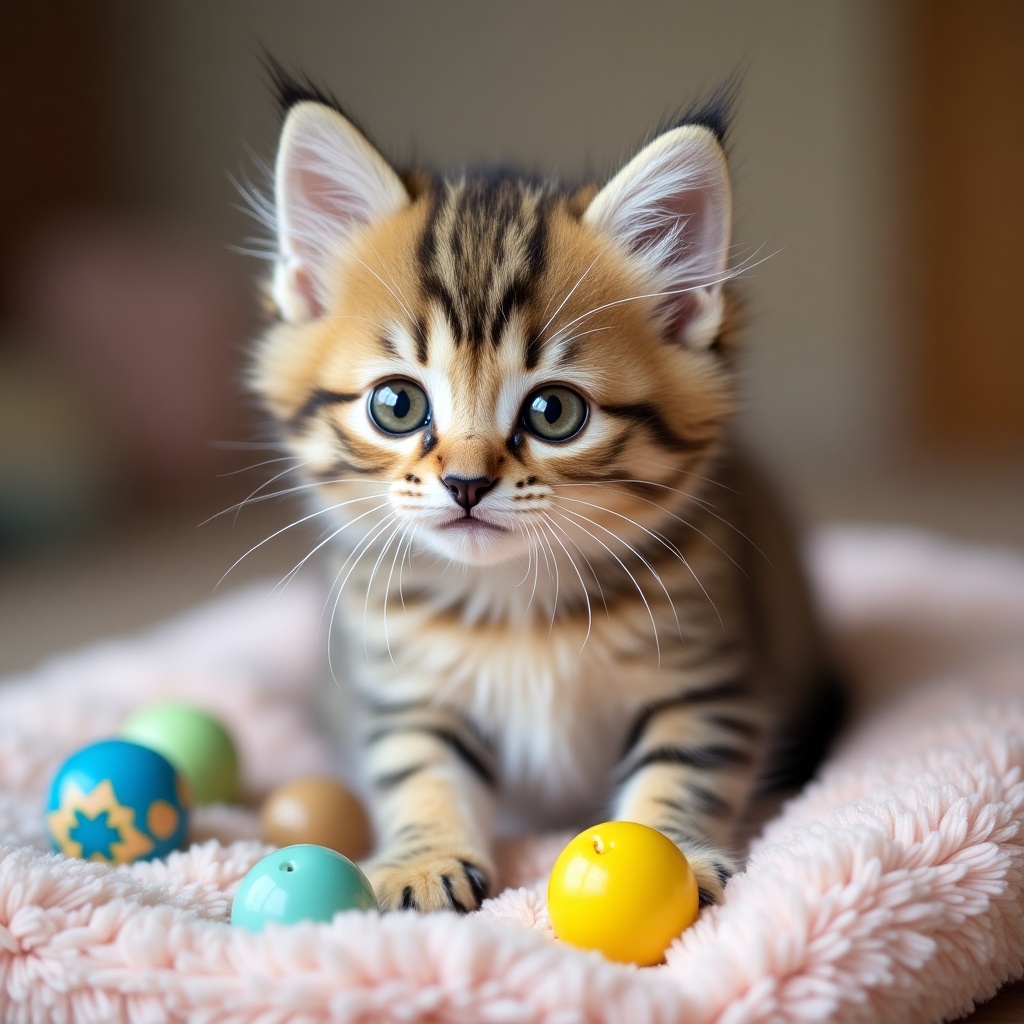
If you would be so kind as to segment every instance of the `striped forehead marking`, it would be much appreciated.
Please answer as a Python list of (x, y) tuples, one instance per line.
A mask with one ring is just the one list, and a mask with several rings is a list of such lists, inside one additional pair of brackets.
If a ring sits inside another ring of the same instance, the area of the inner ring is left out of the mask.
[[(548, 219), (552, 196), (546, 189), (511, 178), (461, 180), (440, 185), (433, 190), (430, 210), (418, 252), (423, 294), (442, 309), (456, 344), (500, 346), (510, 320), (519, 313), (526, 333), (525, 358), (528, 369), (537, 364), (540, 346), (530, 314), (532, 301), (547, 261)], [(427, 344), (425, 337), (420, 351), (426, 354)]]

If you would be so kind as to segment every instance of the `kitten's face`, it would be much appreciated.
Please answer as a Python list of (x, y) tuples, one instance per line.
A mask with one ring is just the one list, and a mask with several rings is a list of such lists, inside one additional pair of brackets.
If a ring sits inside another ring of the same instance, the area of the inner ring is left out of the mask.
[[(711, 344), (722, 328), (721, 298), (710, 316), (692, 290), (666, 288), (605, 226), (613, 215), (589, 196), (570, 197), (519, 181), (502, 179), (402, 187), (356, 225), (339, 225), (337, 244), (275, 279), (275, 298), (285, 317), (265, 338), (256, 367), (256, 386), (284, 427), (288, 442), (343, 525), (350, 544), (392, 540), (396, 556), (406, 542), (463, 564), (493, 564), (545, 549), (608, 557), (624, 543), (642, 544), (668, 488), (687, 489), (713, 453), (731, 406), (730, 374)], [(679, 340), (702, 317), (703, 336), (697, 344)], [(647, 297), (672, 289), (681, 296)]]

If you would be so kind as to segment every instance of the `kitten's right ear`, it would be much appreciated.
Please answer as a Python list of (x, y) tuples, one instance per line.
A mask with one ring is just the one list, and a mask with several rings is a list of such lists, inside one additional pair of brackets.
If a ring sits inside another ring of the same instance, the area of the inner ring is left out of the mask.
[(404, 207), (411, 200), (400, 178), (360, 131), (335, 110), (315, 102), (301, 102), (290, 109), (283, 128), (275, 166), (275, 195), (277, 234), (277, 257), (270, 293), (284, 320), (299, 322), (319, 316), (326, 310), (334, 285), (334, 263), (357, 230)]
[(731, 190), (725, 156), (718, 131), (711, 125), (695, 121), (672, 128), (647, 145), (590, 201), (582, 220), (618, 243), (632, 256), (646, 275), (649, 290), (662, 296), (659, 313), (667, 335), (692, 348), (707, 348), (719, 333), (726, 310), (721, 287), (729, 275), (727, 270), (731, 225)]

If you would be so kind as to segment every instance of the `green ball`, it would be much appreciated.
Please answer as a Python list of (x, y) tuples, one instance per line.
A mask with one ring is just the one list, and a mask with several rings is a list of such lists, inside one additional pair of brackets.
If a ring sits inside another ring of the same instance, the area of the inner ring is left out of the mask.
[(309, 844), (300, 844), (282, 848), (262, 859), (242, 879), (232, 905), (230, 923), (256, 933), (268, 923), (293, 924), (301, 921), (330, 922), (337, 912), (345, 910), (379, 910), (376, 898), (368, 881), (357, 865), (342, 855), (325, 847)]
[(123, 726), (121, 735), (163, 755), (187, 779), (195, 805), (237, 802), (240, 791), (239, 761), (236, 747), (229, 733), (220, 722), (202, 709), (183, 703), (162, 703), (149, 706), (136, 713)]

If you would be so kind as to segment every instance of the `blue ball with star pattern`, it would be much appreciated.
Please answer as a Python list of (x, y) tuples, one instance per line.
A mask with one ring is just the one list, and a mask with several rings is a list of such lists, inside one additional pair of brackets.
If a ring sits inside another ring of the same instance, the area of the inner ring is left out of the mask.
[(114, 738), (93, 744), (73, 753), (60, 768), (52, 784), (46, 809), (46, 826), (54, 849), (68, 856), (110, 864), (125, 864), (162, 857), (183, 846), (187, 833), (191, 800), (187, 783), (163, 755), (134, 742)]

